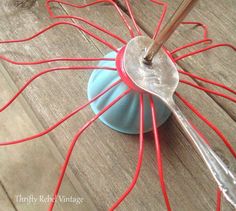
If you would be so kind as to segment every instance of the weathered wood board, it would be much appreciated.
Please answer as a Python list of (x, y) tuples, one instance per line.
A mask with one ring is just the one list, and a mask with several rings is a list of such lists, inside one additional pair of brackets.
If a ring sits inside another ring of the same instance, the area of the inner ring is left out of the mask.
[[(83, 192), (86, 200), (79, 207), (75, 207), (71, 204), (58, 204), (55, 210), (93, 210), (95, 204), (96, 210), (107, 210), (126, 188), (131, 181), (137, 160), (138, 142), (138, 137), (125, 135), (113, 131), (97, 121), (80, 138), (72, 157), (70, 165), (71, 172), (63, 184), (60, 195), (73, 194), (80, 196)], [(1, 160), (0, 179), (10, 197), (14, 198), (14, 194), (22, 190), (21, 184), (25, 185), (24, 193), (40, 194), (40, 192), (51, 194), (59, 171), (57, 165), (63, 161), (55, 154), (60, 154), (64, 157), (69, 145), (70, 141), (75, 133), (94, 113), (88, 108), (50, 134), (50, 136), (34, 143), (29, 143), (27, 149), (24, 145), (6, 148), (1, 150)], [(8, 139), (34, 134), (39, 128), (39, 123), (44, 129), (50, 126), (75, 108), (87, 101), (86, 89), (90, 72), (60, 72), (46, 75), (38, 80), (24, 92), (23, 97), (25, 104), (18, 109), (12, 108), (0, 117), (5, 120), (1, 125), (1, 137)], [(162, 146), (165, 177), (173, 210), (215, 210), (215, 185), (208, 171), (195, 151), (185, 138), (174, 120), (170, 119), (167, 123), (160, 128), (160, 137)], [(21, 44), (1, 45), (0, 53), (15, 60), (36, 60), (44, 58), (63, 57), (101, 57), (110, 50), (79, 31), (68, 26), (60, 26), (30, 42)], [(10, 0), (3, 0), (0, 5), (2, 12), (0, 16), (0, 40), (28, 37), (56, 20), (50, 19), (44, 7), (44, 1), (37, 1), (32, 5), (26, 8), (18, 7)], [(153, 137), (150, 133), (145, 138), (145, 153), (141, 175), (136, 187), (120, 207), (120, 210), (165, 210), (165, 206), (159, 185), (159, 181), (157, 173)], [(184, 86), (180, 87), (179, 91), (220, 128), (236, 149), (235, 134), (235, 106), (188, 87)], [(114, 15), (114, 10), (110, 4), (100, 4), (92, 8), (80, 10), (58, 5), (53, 8), (57, 14), (73, 14), (88, 18), (129, 41), (128, 33), (121, 20)], [(212, 68), (217, 74), (220, 70), (221, 75), (213, 74), (213, 79), (217, 78), (226, 84), (235, 88), (234, 80), (235, 56), (223, 48), (219, 53), (226, 53), (223, 59), (218, 57), (216, 51), (212, 53), (216, 58), (209, 54), (206, 61), (202, 57), (201, 65), (195, 66), (199, 61), (194, 57), (181, 65), (189, 71), (193, 69), (200, 75), (200, 70), (204, 69), (202, 76), (209, 76), (208, 70)], [(200, 4), (200, 9), (196, 8), (193, 12), (192, 18), (202, 17), (205, 11), (204, 21), (211, 26), (210, 37), (217, 39), (220, 26), (225, 23), (221, 33), (223, 38), (224, 32), (228, 34), (230, 27), (236, 28), (232, 8), (235, 2), (228, 0), (218, 4), (221, 9), (217, 9), (212, 12), (224, 18), (220, 20), (211, 17), (212, 13), (206, 13), (211, 3), (205, 2)], [(10, 79), (18, 88), (36, 72), (49, 67), (70, 65), (67, 63), (61, 63), (31, 67), (23, 67), (10, 65), (2, 61), (1, 71), (9, 76), (7, 83)], [(235, 171), (235, 161), (221, 143), (219, 138), (191, 113), (182, 104), (181, 107), (189, 118), (197, 125), (210, 141), (220, 155), (231, 162), (230, 168)], [(145, 32), (150, 33), (153, 26), (154, 8), (143, 1), (133, 3), (140, 24)], [(196, 33), (196, 37), (200, 35), (200, 30), (195, 30), (189, 33), (189, 27), (181, 32), (177, 32), (172, 42), (167, 44), (173, 49), (179, 44), (190, 40), (192, 34)], [(19, 172), (18, 179), (10, 176), (16, 170), (15, 161), (10, 159), (7, 150), (17, 154), (20, 162), (25, 162), (24, 169)], [(38, 158), (42, 156), (55, 164), (50, 168), (53, 173), (49, 175), (47, 166), (43, 160)], [(35, 210), (35, 207), (20, 205), (13, 201), (18, 210)], [(235, 31), (224, 39), (235, 44)], [(222, 210), (232, 210), (231, 206), (224, 201)], [(106, 40), (118, 47), (122, 46), (107, 36)], [(170, 11), (174, 10), (180, 1), (170, 4)], [(46, 204), (40, 204), (37, 210), (46, 210)], [(39, 190), (35, 181), (40, 176), (41, 185)], [(5, 122), (10, 116), (16, 116), (17, 120), (8, 120), (12, 123)], [(9, 125), (18, 132), (6, 131)], [(12, 91), (3, 98), (2, 103), (11, 95)], [(31, 184), (28, 189), (27, 183), (21, 183), (25, 179)], [(4, 89), (12, 90), (5, 82)], [(148, 24), (142, 22), (145, 17)], [(38, 170), (33, 168), (35, 165), (39, 166)], [(92, 29), (86, 25), (82, 25), (86, 28)], [(31, 157), (31, 163), (26, 162)], [(9, 210), (13, 207), (9, 203)], [(210, 64), (216, 65), (210, 68)], [(27, 113), (23, 112), (27, 107)], [(47, 145), (43, 142), (52, 143)]]
[[(214, 0), (210, 1), (199, 1), (196, 6), (186, 18), (185, 21), (194, 21), (201, 22), (207, 26), (209, 30), (208, 37), (214, 40), (212, 44), (225, 43), (229, 43), (235, 46), (236, 44), (235, 34), (236, 24), (236, 19), (235, 15), (236, 3), (234, 0), (229, 0), (221, 1)], [(221, 48), (213, 49), (208, 51), (179, 61), (181, 67), (192, 73), (194, 73), (200, 76), (220, 82), (236, 90), (236, 82), (235, 84), (236, 74), (235, 68), (236, 62), (236, 58), (232, 49), (227, 47), (219, 47)], [(144, 31), (150, 35), (152, 35), (159, 17), (162, 11), (162, 7), (153, 3), (147, 3), (141, 0), (132, 1), (133, 9), (137, 21)], [(181, 25), (166, 43), (166, 46), (170, 51), (185, 44), (202, 39), (203, 39), (203, 31), (201, 27), (193, 27), (190, 25)], [(219, 97), (212, 96), (217, 103), (235, 120), (236, 118), (236, 108), (234, 104)], [(168, 20), (181, 2), (181, 0), (173, 1), (166, 0), (165, 2), (169, 5), (164, 23)], [(176, 56), (180, 56), (188, 52), (209, 46), (204, 44), (181, 51)], [(211, 85), (205, 83), (197, 82), (206, 87), (216, 89), (214, 90), (223, 91), (219, 89)], [(120, 1), (124, 8), (125, 4)]]
[[(0, 152), (0, 180), (1, 194), (0, 202), (2, 210), (46, 210), (49, 204), (46, 198), (51, 194), (54, 189), (55, 183), (57, 177), (63, 160), (57, 149), (52, 142), (49, 136), (45, 136), (40, 140), (36, 140), (30, 143), (21, 144), (17, 146), (1, 147)], [(22, 96), (13, 106), (1, 114), (1, 128), (1, 140), (4, 141), (15, 140), (43, 130), (42, 126), (32, 112), (30, 107), (25, 101)], [(57, 203), (55, 209), (60, 210), (77, 209), (78, 207), (82, 210), (91, 210), (95, 208), (89, 198), (84, 192), (77, 180), (75, 180), (71, 171), (68, 171), (68, 176), (65, 177), (65, 183), (63, 196), (68, 197), (72, 196), (76, 198), (83, 198), (83, 203), (78, 205), (65, 203)], [(1, 103), (6, 102), (17, 90), (14, 84), (8, 74), (1, 64), (0, 79), (1, 96), (0, 100)], [(30, 201), (33, 195), (37, 201)], [(24, 202), (24, 198), (29, 199), (28, 203)], [(4, 196), (3, 191), (7, 191)]]

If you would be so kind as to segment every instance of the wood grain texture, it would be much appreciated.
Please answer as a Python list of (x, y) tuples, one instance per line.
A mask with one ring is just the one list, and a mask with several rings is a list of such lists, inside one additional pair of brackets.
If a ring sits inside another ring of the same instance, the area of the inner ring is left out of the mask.
[(13, 203), (11, 201), (11, 199), (10, 199), (8, 194), (4, 186), (2, 185), (4, 184), (0, 184), (0, 202), (1, 206), (0, 210), (3, 211), (7, 210), (12, 211), (16, 211), (16, 210)]
[[(232, 0), (219, 1), (213, 0), (211, 1), (199, 1), (196, 6), (186, 18), (185, 21), (196, 21), (204, 23), (205, 25), (209, 27), (209, 33), (208, 37), (213, 39), (213, 44), (224, 43), (229, 43), (235, 46), (236, 44), (235, 36), (236, 22), (235, 11), (236, 5), (236, 1)], [(221, 47), (184, 59), (178, 63), (183, 68), (190, 72), (206, 78), (220, 82), (235, 90), (236, 88), (236, 74), (235, 70), (236, 60), (235, 54), (232, 49), (225, 47)], [(162, 7), (148, 1), (139, 0), (131, 2), (137, 21), (144, 31), (150, 35), (153, 34), (158, 19), (162, 11)], [(198, 28), (186, 25), (181, 25), (166, 43), (166, 47), (170, 50), (174, 50), (174, 49), (190, 42), (199, 40), (203, 38), (203, 31), (199, 26)], [(212, 96), (211, 97), (220, 105), (221, 105), (232, 118), (236, 121), (236, 108), (234, 104), (219, 97)], [(163, 27), (166, 22), (173, 14), (174, 11), (182, 1), (180, 0), (172, 2), (174, 1), (165, 0), (164, 2), (169, 5)], [(177, 56), (208, 46), (203, 44), (196, 47), (181, 51), (177, 55)], [(218, 91), (222, 91), (223, 90), (205, 83), (197, 82), (200, 84), (211, 89), (213, 88)], [(124, 1), (119, 1), (124, 7), (125, 7)]]
[[(4, 195), (2, 191), (0, 197), (1, 207), (0, 209), (7, 210), (46, 210), (49, 205), (47, 201), (43, 202), (41, 199), (43, 200), (50, 196), (54, 188), (57, 176), (63, 160), (56, 148), (53, 144), (49, 136), (45, 136), (44, 138), (27, 143), (16, 146), (1, 147), (0, 152), (0, 186), (4, 187), (7, 194)], [(32, 112), (30, 108), (22, 96), (12, 107), (1, 114), (1, 119), (5, 119), (0, 124), (1, 141), (5, 141), (14, 140), (28, 136), (30, 134), (44, 130)], [(83, 203), (78, 205), (65, 203), (57, 203), (55, 209), (60, 210), (76, 209), (83, 210), (95, 210), (95, 209), (88, 196), (86, 195), (78, 182), (74, 181), (73, 176), (69, 170), (67, 175), (65, 178), (65, 184), (63, 194), (62, 196), (68, 197), (72, 196), (77, 198), (79, 197), (83, 198)], [(1, 104), (7, 101), (17, 90), (14, 84), (1, 64), (0, 79), (1, 95), (0, 100)], [(22, 201), (21, 197), (29, 197), (34, 196), (38, 201), (26, 203)], [(13, 203), (14, 207), (9, 203), (9, 200)], [(6, 197), (10, 198), (7, 200)]]
[[(74, 151), (70, 166), (75, 178), (95, 205), (97, 210), (106, 210), (123, 192), (131, 181), (137, 160), (138, 142), (138, 137), (125, 135), (113, 131), (98, 121), (89, 128), (80, 139)], [(174, 120), (170, 119), (167, 123), (160, 128), (160, 136), (162, 149), (165, 177), (173, 210), (215, 210), (215, 185), (208, 171), (195, 151), (185, 138)], [(26, 101), (43, 127), (47, 128), (75, 108), (87, 101), (86, 91), (87, 83), (90, 73), (86, 72), (66, 72), (49, 74), (37, 80), (23, 95)], [(19, 61), (35, 60), (39, 59), (65, 56), (70, 57), (100, 57), (106, 54), (110, 50), (79, 31), (63, 25), (30, 42), (22, 44), (2, 45), (0, 49), (0, 53)], [(121, 205), (119, 210), (165, 210), (165, 206), (159, 185), (159, 181), (156, 168), (155, 152), (152, 134), (146, 134), (145, 139), (145, 153), (141, 175), (136, 187), (126, 200)], [(1, 29), (0, 36), (2, 40), (28, 37), (54, 21), (48, 18), (43, 1), (38, 1), (31, 9), (16, 8), (12, 1), (6, 0), (0, 4), (2, 12), (0, 20)], [(234, 132), (236, 127), (233, 117), (234, 107), (220, 104), (206, 94), (184, 86), (180, 86), (179, 91), (220, 128), (236, 149)], [(101, 4), (88, 9), (79, 10), (58, 5), (54, 5), (54, 11), (58, 14), (73, 14), (88, 18), (126, 39), (130, 39), (122, 21), (117, 17), (111, 5), (107, 4)], [(49, 135), (60, 154), (64, 157), (71, 139), (75, 133), (94, 114), (88, 108)], [(34, 67), (22, 67), (10, 65), (3, 61), (1, 70), (6, 71), (18, 88), (33, 74), (45, 68), (70, 64), (66, 63), (51, 64)], [(235, 161), (225, 148), (217, 136), (183, 106), (181, 106), (188, 118), (196, 124), (211, 142), (218, 153), (228, 161), (231, 169), (235, 171)], [(153, 24), (153, 17), (156, 12), (152, 6), (148, 6), (144, 0), (133, 4), (140, 24), (148, 34)], [(184, 33), (177, 32), (176, 38), (169, 45), (175, 47), (179, 44), (190, 40), (191, 34), (200, 35), (200, 31), (187, 28)], [(36, 154), (35, 147), (29, 147), (26, 154), (24, 147), (11, 148), (19, 153), (30, 155), (30, 151)], [(60, 194), (64, 194), (76, 187), (72, 187), (65, 182)], [(38, 154), (53, 148), (42, 144), (37, 149)], [(20, 180), (16, 180), (15, 184), (6, 186), (9, 191), (20, 186)], [(106, 40), (118, 47), (122, 46), (116, 41), (106, 36)], [(1, 162), (5, 169), (12, 171), (13, 167), (7, 162)], [(47, 174), (48, 179), (41, 182), (46, 186), (54, 187)], [(231, 206), (224, 201), (222, 210), (232, 210)], [(26, 134), (32, 134), (35, 130), (33, 126), (24, 127), (29, 128)], [(170, 12), (178, 5), (178, 0), (170, 5)], [(63, 210), (78, 210), (77, 208), (69, 207)], [(194, 17), (201, 17), (198, 9)], [(145, 18), (150, 19), (147, 23), (141, 22)], [(3, 153), (1, 158), (6, 160), (7, 156)], [(8, 138), (10, 139), (13, 133), (9, 131)], [(228, 19), (224, 18), (223, 23), (228, 23)], [(20, 123), (15, 122), (15, 127), (19, 127)], [(214, 26), (212, 33), (219, 28)], [(21, 121), (26, 118), (22, 113)], [(44, 158), (50, 155), (44, 152)], [(207, 59), (208, 65), (213, 61)], [(38, 171), (32, 170), (34, 176)], [(88, 29), (92, 29), (86, 25), (82, 25)], [(225, 72), (224, 76), (228, 76), (229, 72)], [(26, 210), (20, 206), (18, 210)], [(32, 158), (32, 165), (36, 162)], [(31, 182), (33, 188), (36, 183)], [(86, 1), (73, 1), (81, 3)], [(78, 188), (76, 193), (80, 195)], [(227, 64), (232, 65), (230, 60)], [(219, 10), (220, 14), (225, 12)], [(23, 162), (24, 157), (19, 161)], [(43, 207), (38, 210), (45, 210)], [(148, 11), (153, 11), (149, 15)], [(44, 168), (41, 163), (40, 168)], [(21, 135), (20, 131), (17, 136)]]

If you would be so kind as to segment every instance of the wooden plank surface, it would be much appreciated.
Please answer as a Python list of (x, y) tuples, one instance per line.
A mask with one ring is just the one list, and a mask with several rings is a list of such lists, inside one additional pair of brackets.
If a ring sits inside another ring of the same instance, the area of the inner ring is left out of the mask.
[(6, 192), (5, 188), (1, 183), (0, 185), (0, 202), (1, 206), (0, 210), (2, 211), (7, 210), (12, 211), (16, 211), (16, 210), (13, 203), (11, 201), (9, 197), (7, 192)]
[[(235, 46), (236, 42), (235, 36), (236, 22), (235, 10), (236, 6), (236, 1), (232, 0), (221, 1), (213, 0), (211, 1), (199, 1), (196, 6), (186, 18), (185, 21), (197, 21), (202, 23), (209, 27), (209, 32), (208, 37), (213, 39), (213, 44), (224, 43), (229, 43)], [(215, 80), (222, 83), (235, 90), (236, 86), (235, 80), (236, 76), (235, 66), (236, 64), (236, 58), (233, 50), (226, 47), (221, 47), (185, 59), (179, 63), (182, 67), (190, 72), (209, 79)], [(150, 35), (152, 35), (157, 23), (157, 21), (162, 11), (162, 7), (155, 4), (140, 0), (132, 1), (133, 8), (137, 21), (144, 31)], [(169, 50), (173, 50), (178, 47), (191, 42), (203, 39), (203, 31), (200, 27), (196, 28), (191, 26), (181, 25), (176, 31), (168, 41), (167, 40), (166, 46)], [(231, 117), (236, 121), (236, 108), (234, 104), (219, 97), (212, 96), (217, 103), (222, 106)], [(163, 26), (181, 2), (181, 0), (173, 1), (166, 0), (165, 2), (169, 4), (166, 17)], [(191, 48), (184, 51), (181, 51), (176, 55), (179, 56), (191, 51), (202, 48), (208, 45), (200, 45), (195, 48)], [(209, 88), (214, 88), (215, 90), (222, 91), (214, 86), (199, 82), (199, 84)], [(125, 7), (124, 3), (121, 1), (119, 2)]]
[[(81, 138), (74, 152), (70, 165), (76, 179), (87, 194), (98, 210), (106, 210), (121, 194), (130, 182), (136, 165), (138, 145), (138, 136), (127, 136), (113, 131), (97, 121)], [(215, 186), (208, 171), (195, 151), (185, 139), (181, 131), (176, 124), (175, 120), (170, 119), (160, 130), (165, 176), (173, 210), (213, 210), (215, 206)], [(51, 125), (75, 108), (87, 101), (86, 91), (89, 72), (69, 72), (63, 73), (50, 74), (37, 80), (23, 95), (28, 104), (44, 128)], [(110, 50), (79, 31), (69, 27), (59, 27), (48, 32), (40, 38), (28, 43), (7, 45), (1, 46), (1, 53), (16, 60), (35, 60), (39, 59), (65, 56), (72, 57), (99, 57), (106, 54)], [(145, 145), (145, 155), (141, 174), (137, 186), (120, 207), (120, 210), (165, 210), (165, 206), (159, 185), (156, 169), (155, 153), (152, 134), (147, 134)], [(48, 16), (44, 7), (44, 2), (38, 0), (32, 7), (24, 8), (16, 7), (10, 0), (6, 0), (1, 3), (2, 12), (0, 22), (2, 29), (0, 36), (2, 40), (27, 37), (53, 22)], [(196, 90), (180, 87), (180, 92), (192, 102), (213, 121), (232, 142), (234, 147), (236, 147), (234, 132), (236, 128), (232, 113), (236, 107), (226, 106), (223, 101), (220, 105), (208, 95)], [(80, 16), (87, 17), (104, 26), (109, 30), (129, 40), (128, 34), (119, 18), (114, 17), (114, 11), (110, 5), (101, 4), (92, 8), (79, 10)], [(59, 152), (64, 156), (68, 148), (69, 142), (77, 130), (94, 114), (88, 108), (49, 135)], [(181, 106), (188, 116), (201, 130), (214, 145), (214, 149), (223, 157), (230, 162), (230, 167), (234, 170), (236, 169), (234, 160), (220, 142), (219, 138), (191, 113)], [(36, 67), (22, 67), (10, 65), (4, 62), (1, 69), (7, 72), (17, 87), (21, 86), (27, 78), (38, 71), (48, 67), (48, 64)], [(152, 17), (154, 12), (148, 15), (146, 9), (153, 11), (152, 7), (147, 5), (145, 1), (141, 1), (140, 4), (133, 3), (139, 20), (144, 17)], [(78, 10), (67, 7), (55, 6), (53, 10), (59, 14), (67, 13), (78, 15)], [(60, 194), (64, 194), (77, 187), (70, 186), (66, 180)], [(37, 150), (39, 154), (53, 147), (37, 143)], [(18, 180), (16, 185), (7, 185), (7, 189), (12, 193), (10, 197), (14, 197), (14, 189), (21, 186)], [(46, 187), (52, 189), (54, 185), (49, 178), (43, 182)], [(13, 169), (8, 162), (1, 162), (2, 166), (9, 171)], [(32, 123), (27, 132), (21, 135), (31, 134), (36, 131)], [(172, 46), (176, 47), (183, 34), (177, 34), (178, 38)], [(29, 158), (31, 153), (35, 153), (35, 147), (31, 147), (27, 151)], [(224, 202), (224, 210), (232, 210), (231, 206)], [(24, 154), (24, 150), (17, 147), (11, 149)], [(171, 12), (178, 5), (177, 1), (170, 6)], [(107, 40), (120, 47), (118, 43), (106, 37)], [(2, 153), (2, 160), (7, 160), (7, 155)], [(63, 210), (78, 210), (77, 208), (71, 207)], [(222, 23), (228, 23), (225, 14)], [(196, 11), (194, 17), (203, 16)], [(33, 190), (35, 186), (33, 177), (31, 182)], [(200, 5), (207, 11), (208, 4), (206, 1), (206, 6)], [(235, 84), (230, 84), (227, 80), (226, 85), (235, 86)], [(13, 134), (8, 132), (8, 139)], [(26, 210), (21, 207), (20, 206), (17, 210)], [(54, 166), (55, 174), (59, 173)], [(48, 168), (41, 164), (40, 168)], [(149, 28), (143, 28), (147, 33)], [(64, 66), (69, 63), (59, 63)], [(22, 134), (19, 130), (17, 137)], [(219, 28), (215, 26), (213, 32)], [(80, 194), (78, 188), (75, 193)], [(231, 62), (235, 57), (229, 53), (232, 57)], [(20, 125), (15, 122), (16, 128)], [(38, 173), (32, 170), (33, 175)], [(54, 163), (55, 158), (50, 157)], [(184, 38), (189, 40), (186, 34)], [(51, 68), (56, 64), (50, 64)], [(229, 66), (223, 66), (226, 70)], [(219, 78), (225, 81), (225, 77)], [(231, 80), (235, 79), (233, 74)], [(219, 13), (224, 13), (223, 9)], [(224, 28), (225, 32), (229, 30)], [(55, 208), (59, 210), (64, 208)], [(46, 210), (42, 208), (38, 210)]]
[[(0, 202), (1, 206), (0, 210), (46, 210), (49, 205), (47, 201), (44, 202), (54, 189), (55, 183), (57, 177), (63, 160), (57, 149), (52, 142), (49, 136), (46, 136), (40, 140), (16, 146), (2, 147), (0, 149), (0, 191)], [(30, 108), (22, 96), (17, 102), (13, 104), (11, 109), (7, 110), (1, 114), (1, 118), (5, 120), (0, 123), (1, 140), (4, 141), (15, 140), (20, 137), (21, 138), (38, 131), (42, 131), (42, 127), (32, 112)], [(68, 197), (81, 198), (83, 199), (83, 203), (77, 205), (73, 203), (57, 203), (55, 209), (58, 210), (78, 209), (83, 210), (96, 210), (88, 195), (83, 190), (78, 182), (79, 181), (74, 181), (74, 177), (70, 170), (69, 170), (64, 182), (65, 182), (64, 190), (62, 196)], [(1, 93), (0, 102), (3, 103), (7, 101), (17, 90), (14, 84), (2, 65), (0, 67), (0, 81)], [(30, 196), (34, 196), (38, 201), (25, 203), (22, 198), (30, 198)], [(5, 195), (2, 191), (6, 191)]]

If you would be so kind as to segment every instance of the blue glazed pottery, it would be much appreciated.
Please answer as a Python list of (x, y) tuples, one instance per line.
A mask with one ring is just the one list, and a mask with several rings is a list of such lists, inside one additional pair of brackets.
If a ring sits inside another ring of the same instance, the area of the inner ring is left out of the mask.
[[(101, 116), (100, 115), (100, 120), (105, 124), (111, 128), (117, 131), (128, 134), (139, 134), (139, 117), (140, 119), (139, 111), (139, 93), (135, 91), (131, 91), (128, 95), (124, 96), (121, 100), (114, 105)], [(96, 96), (105, 89), (107, 88), (120, 79), (119, 73), (116, 71), (104, 70), (101, 69), (93, 71), (90, 77), (88, 85), (88, 99), (90, 100)], [(110, 90), (90, 105), (95, 114), (99, 113), (102, 109), (108, 105), (116, 98), (129, 88), (127, 86), (125, 83), (121, 82)], [(155, 105), (156, 111), (156, 115), (157, 125), (160, 126), (167, 120), (171, 113), (167, 107), (157, 98), (153, 97)], [(148, 95), (144, 94), (144, 118), (145, 122), (144, 127), (144, 131), (148, 132), (152, 130), (152, 122), (150, 104)], [(116, 67), (115, 61), (102, 61), (97, 65), (100, 67)], [(116, 58), (117, 52), (109, 52), (104, 58)]]

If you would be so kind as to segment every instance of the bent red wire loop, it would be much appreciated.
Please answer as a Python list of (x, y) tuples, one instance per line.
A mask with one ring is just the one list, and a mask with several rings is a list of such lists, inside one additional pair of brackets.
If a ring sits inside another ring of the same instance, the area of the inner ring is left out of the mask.
[(50, 2), (55, 2), (70, 6), (76, 8), (80, 9), (95, 5), (101, 3), (111, 3), (114, 7), (123, 21), (125, 25), (128, 29), (131, 37), (134, 37), (134, 33), (131, 26), (129, 24), (127, 20), (123, 14), (121, 10), (114, 1), (110, 0), (99, 0), (86, 4), (81, 5), (71, 4), (72, 3), (56, 0), (47, 0), (46, 3), (46, 7), (49, 13), (52, 18), (56, 18), (53, 13), (49, 5)]

